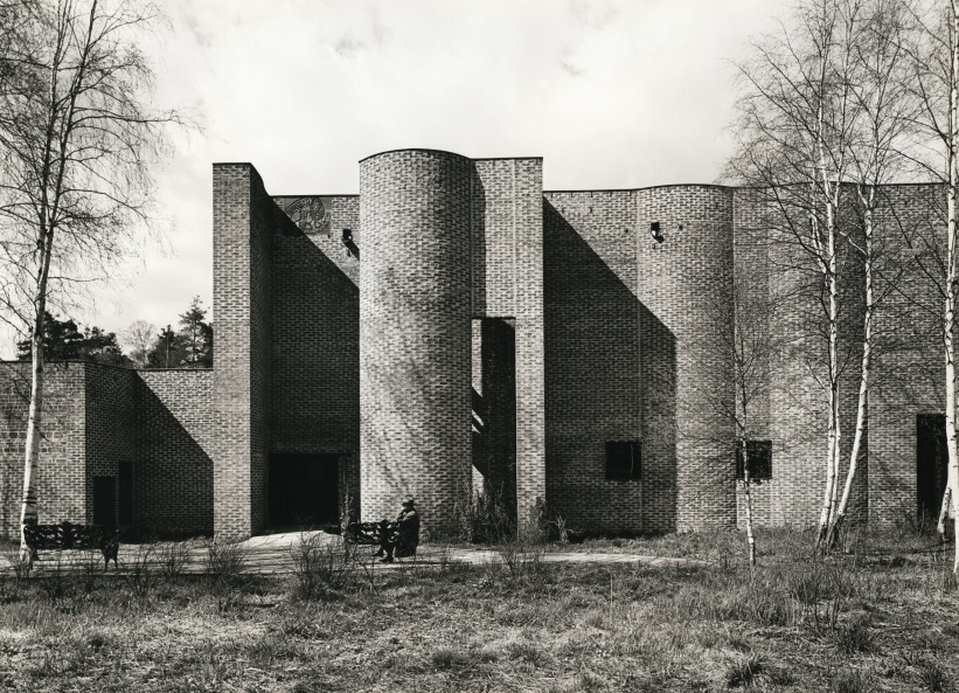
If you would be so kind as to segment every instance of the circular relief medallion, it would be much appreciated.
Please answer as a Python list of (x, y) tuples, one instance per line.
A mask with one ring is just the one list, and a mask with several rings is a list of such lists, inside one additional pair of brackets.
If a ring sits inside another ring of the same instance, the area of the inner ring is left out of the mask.
[(294, 200), (286, 206), (285, 212), (296, 225), (306, 234), (330, 235), (331, 219), (329, 210), (321, 197), (302, 197)]

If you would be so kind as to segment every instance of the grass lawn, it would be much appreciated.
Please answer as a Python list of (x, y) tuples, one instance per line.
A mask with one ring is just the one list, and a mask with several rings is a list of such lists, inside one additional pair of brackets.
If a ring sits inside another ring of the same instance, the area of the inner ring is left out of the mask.
[(505, 549), (503, 559), (485, 566), (455, 564), (371, 572), (327, 549), (303, 550), (296, 573), (288, 577), (252, 578), (235, 573), (232, 561), (219, 561), (211, 575), (192, 576), (157, 568), (104, 577), (95, 571), (20, 580), (8, 575), (0, 583), (0, 690), (27, 691), (659, 691), (951, 691), (959, 670), (959, 600), (949, 558), (923, 549), (936, 541), (928, 536), (861, 536), (850, 542), (848, 552), (822, 561), (812, 557), (808, 538), (796, 532), (768, 531), (759, 533), (760, 565), (753, 573), (744, 565), (742, 536), (732, 532), (586, 543), (575, 550), (618, 551), (709, 559), (708, 568), (656, 569), (619, 564), (601, 565), (544, 563), (540, 549), (522, 559)]

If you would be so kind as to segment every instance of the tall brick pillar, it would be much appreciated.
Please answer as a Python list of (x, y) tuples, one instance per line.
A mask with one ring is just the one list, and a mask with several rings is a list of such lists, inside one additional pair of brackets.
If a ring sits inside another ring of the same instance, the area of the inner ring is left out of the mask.
[(517, 516), (522, 524), (530, 519), (537, 504), (546, 501), (545, 424), (545, 375), (542, 158), (517, 158), (513, 159), (478, 159), (474, 161), (472, 279), (473, 317), (508, 319), (515, 327), (513, 369), (515, 373), (515, 491)]
[(266, 525), (268, 514), (267, 497), (269, 435), (270, 329), (270, 302), (269, 269), (273, 203), (265, 192), (261, 178), (252, 165), (244, 163), (214, 164), (213, 175), (214, 312), (217, 330), (213, 393), (217, 439), (214, 448), (214, 530), (216, 538), (229, 540), (246, 538)]
[(472, 165), (469, 159), (439, 151), (406, 150), (382, 153), (363, 160), (360, 165), (360, 224), (362, 231), (360, 275), (360, 405), (361, 515), (366, 519), (394, 516), (404, 495), (415, 495), (423, 517), (424, 528), (445, 533), (456, 527), (455, 505), (465, 499), (470, 487), (471, 441), (471, 323), (470, 210)]

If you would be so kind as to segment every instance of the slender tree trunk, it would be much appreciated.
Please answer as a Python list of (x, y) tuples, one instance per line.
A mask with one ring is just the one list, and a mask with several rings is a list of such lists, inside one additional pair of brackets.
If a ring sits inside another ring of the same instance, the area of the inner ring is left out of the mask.
[[(945, 518), (951, 505), (953, 508), (954, 530), (959, 531), (959, 512), (954, 511), (956, 502), (959, 497), (959, 454), (957, 450), (956, 409), (955, 334), (955, 308), (957, 275), (956, 202), (956, 190), (959, 179), (957, 168), (957, 154), (959, 150), (959, 2), (952, 0), (950, 20), (951, 24), (951, 62), (948, 124), (949, 128), (949, 140), (947, 144), (947, 256), (943, 334), (945, 363), (946, 417), (946, 432), (948, 460), (947, 487), (944, 493), (939, 525), (940, 535), (945, 534)], [(953, 569), (953, 573), (959, 573), (959, 539), (957, 539)]]
[(865, 300), (863, 330), (863, 340), (860, 381), (855, 428), (849, 464), (841, 498), (835, 510), (834, 517), (827, 536), (827, 547), (831, 548), (835, 546), (840, 536), (858, 467), (858, 462), (865, 430), (871, 367), (873, 336), (873, 318), (875, 303), (873, 277), (873, 222), (872, 207), (874, 199), (874, 192), (870, 191), (869, 199), (861, 198), (866, 207), (864, 225), (864, 258)]
[(747, 539), (749, 564), (751, 568), (756, 566), (756, 543), (753, 528), (751, 493), (750, 461), (748, 453), (748, 448), (747, 439), (744, 433), (740, 435), (740, 444), (742, 453), (743, 465), (743, 488), (744, 502), (745, 524)]
[(825, 486), (817, 540), (817, 546), (823, 548), (828, 530), (833, 518), (836, 504), (841, 443), (840, 408), (838, 385), (838, 317), (839, 308), (838, 291), (835, 206), (831, 200), (827, 204), (826, 254), (824, 271), (828, 301), (827, 315), (828, 327), (828, 367), (829, 389), (828, 455)]
[(39, 519), (38, 512), (38, 497), (36, 485), (36, 471), (38, 465), (41, 433), (45, 367), (44, 320), (46, 309), (46, 297), (52, 250), (53, 235), (48, 225), (44, 224), (41, 231), (40, 252), (40, 270), (38, 278), (35, 304), (36, 308), (31, 345), (31, 390), (27, 424), (24, 463), (23, 493), (20, 517), (21, 532), (20, 550), (21, 560), (29, 561), (30, 551), (27, 545), (24, 527), (28, 524), (37, 524)]

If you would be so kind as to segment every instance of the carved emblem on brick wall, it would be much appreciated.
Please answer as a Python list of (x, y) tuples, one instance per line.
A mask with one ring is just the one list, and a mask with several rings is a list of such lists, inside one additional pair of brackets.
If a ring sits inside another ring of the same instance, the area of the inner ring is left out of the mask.
[(300, 197), (288, 201), (283, 209), (293, 222), (306, 234), (313, 234), (330, 235), (331, 219), (328, 202), (326, 204), (323, 198), (317, 197)]

